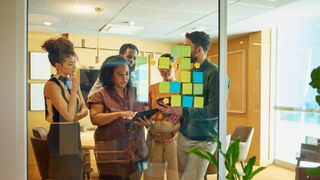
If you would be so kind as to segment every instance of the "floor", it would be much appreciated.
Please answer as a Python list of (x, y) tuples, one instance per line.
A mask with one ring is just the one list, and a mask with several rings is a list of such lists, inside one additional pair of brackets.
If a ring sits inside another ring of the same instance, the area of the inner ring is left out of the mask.
[[(263, 171), (256, 175), (253, 179), (256, 180), (294, 180), (295, 174), (295, 172), (291, 170), (286, 169), (278, 166), (272, 165), (270, 166), (269, 166)], [(28, 175), (28, 179), (31, 180), (39, 180), (40, 178), (39, 172), (36, 165), (29, 165), (28, 169), (29, 169)], [(91, 179), (98, 179), (98, 174), (96, 169), (95, 162), (92, 162), (93, 173), (91, 175)], [(208, 180), (214, 180), (216, 179), (216, 175), (208, 175)]]

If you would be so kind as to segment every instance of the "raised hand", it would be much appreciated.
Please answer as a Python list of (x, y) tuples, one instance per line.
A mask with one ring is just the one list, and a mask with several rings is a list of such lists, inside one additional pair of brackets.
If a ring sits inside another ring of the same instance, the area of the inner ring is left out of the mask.
[(70, 76), (69, 80), (69, 84), (71, 87), (70, 86), (71, 92), (72, 92), (76, 93), (78, 90), (78, 86), (79, 86), (77, 78), (73, 77), (75, 76)]

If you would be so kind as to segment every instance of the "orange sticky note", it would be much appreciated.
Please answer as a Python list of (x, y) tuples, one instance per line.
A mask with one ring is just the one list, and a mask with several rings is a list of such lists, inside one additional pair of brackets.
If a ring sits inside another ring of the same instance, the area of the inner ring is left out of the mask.
[(194, 66), (197, 70), (198, 69), (200, 68), (200, 64), (199, 63), (195, 63)]
[(169, 98), (164, 98), (163, 101), (164, 104), (169, 104)]

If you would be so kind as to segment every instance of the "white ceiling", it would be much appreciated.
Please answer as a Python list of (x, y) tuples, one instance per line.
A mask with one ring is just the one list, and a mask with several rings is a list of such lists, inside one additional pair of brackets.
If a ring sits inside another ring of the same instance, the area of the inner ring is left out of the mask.
[[(28, 0), (28, 17), (29, 31), (39, 31), (68, 33), (73, 32), (91, 34), (96, 34), (97, 28), (97, 14), (94, 10), (96, 6), (105, 9), (100, 13), (99, 29), (108, 24), (122, 24), (126, 21), (134, 21), (136, 26), (142, 26), (145, 28), (138, 33), (129, 37), (167, 41), (174, 41), (181, 40), (184, 33), (193, 31), (197, 27), (207, 27), (205, 31), (213, 37), (217, 35), (218, 17), (218, 0)], [(290, 12), (294, 11), (301, 16), (306, 13), (298, 13), (302, 10), (306, 10), (310, 16), (310, 11), (303, 9), (304, 8), (313, 7), (313, 14), (320, 11), (320, 7), (319, 0), (279, 0), (275, 1), (269, 0), (228, 0), (228, 29), (230, 35), (236, 35), (256, 31), (260, 28), (267, 27), (274, 24), (273, 22), (281, 23), (286, 19), (280, 17), (286, 17), (290, 18), (292, 16), (285, 16), (286, 12)], [(52, 26), (46, 26), (42, 23), (46, 21), (51, 22)], [(284, 19), (280, 22), (279, 19)]]

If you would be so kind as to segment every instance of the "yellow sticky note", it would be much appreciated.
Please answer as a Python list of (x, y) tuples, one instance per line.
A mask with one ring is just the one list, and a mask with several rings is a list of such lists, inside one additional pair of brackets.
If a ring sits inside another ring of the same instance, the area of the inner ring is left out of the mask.
[(180, 74), (180, 81), (183, 82), (190, 82), (191, 80), (191, 73), (188, 71), (181, 71)]
[(174, 107), (181, 107), (181, 95), (172, 95), (171, 98), (171, 106)]
[(198, 69), (200, 68), (200, 64), (199, 63), (195, 63), (194, 66), (197, 70)]
[(182, 58), (180, 64), (181, 64), (181, 68), (184, 69), (185, 69), (189, 70), (191, 67), (191, 59), (189, 58)]
[(192, 83), (183, 83), (182, 86), (182, 94), (185, 94), (183, 95), (188, 94), (192, 94)]
[(159, 68), (162, 69), (169, 69), (170, 61), (168, 57), (160, 57), (159, 60)]
[(190, 57), (191, 55), (191, 47), (189, 46), (181, 46), (181, 50), (180, 48), (181, 53), (180, 51), (181, 57)]
[(199, 97), (195, 96), (194, 99), (194, 108), (203, 108), (204, 106), (204, 97)]
[(169, 98), (164, 98), (163, 101), (164, 104), (169, 104)]
[(169, 93), (170, 91), (170, 82), (160, 82), (159, 85), (159, 92), (162, 93)]

